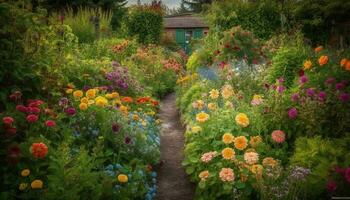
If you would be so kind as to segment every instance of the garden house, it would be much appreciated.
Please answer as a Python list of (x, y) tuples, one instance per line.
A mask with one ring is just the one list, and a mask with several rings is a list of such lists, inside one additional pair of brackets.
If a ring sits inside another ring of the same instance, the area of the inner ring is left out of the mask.
[(202, 18), (196, 15), (190, 13), (186, 14), (185, 14), (169, 16), (165, 17), (164, 20), (165, 33), (169, 35), (176, 40), (177, 43), (181, 45), (182, 49), (183, 47), (187, 54), (188, 53), (190, 52), (189, 45), (190, 40), (193, 38), (195, 39), (200, 38), (208, 33), (209, 28)]

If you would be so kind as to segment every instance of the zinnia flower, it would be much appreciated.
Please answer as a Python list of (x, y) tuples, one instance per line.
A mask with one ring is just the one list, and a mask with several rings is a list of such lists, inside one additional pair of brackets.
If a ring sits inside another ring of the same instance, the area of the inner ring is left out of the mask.
[(253, 97), (252, 102), (251, 100), (251, 105), (255, 105), (253, 106), (260, 105), (263, 101), (262, 96), (260, 95), (255, 94)]
[(312, 64), (311, 60), (306, 60), (303, 65), (304, 66), (304, 70), (307, 70), (311, 69), (312, 65)]
[(235, 177), (234, 174), (233, 169), (229, 168), (222, 168), (219, 174), (220, 179), (224, 182), (230, 182), (234, 181)]
[(299, 94), (297, 93), (293, 93), (291, 97), (291, 100), (294, 102), (298, 101), (299, 97)]
[(65, 113), (66, 113), (71, 116), (72, 116), (76, 114), (76, 112), (75, 108), (71, 107), (66, 109), (65, 108)]
[(318, 94), (318, 98), (320, 102), (324, 102), (326, 99), (326, 92), (322, 91), (321, 90)]
[(326, 85), (330, 85), (334, 83), (335, 82), (335, 78), (331, 77), (328, 77), (325, 82)]
[(47, 120), (45, 123), (47, 127), (52, 127), (56, 126), (56, 125), (55, 121), (51, 120)]
[(252, 165), (250, 169), (252, 173), (256, 175), (257, 178), (261, 178), (262, 176), (263, 166), (259, 164), (256, 164)]
[(275, 141), (277, 143), (283, 143), (285, 141), (285, 137), (286, 137), (284, 132), (280, 130), (277, 130), (273, 131), (271, 135), (274, 142)]
[(210, 175), (208, 170), (206, 170), (201, 172), (200, 171), (199, 178), (202, 180), (200, 181), (205, 181), (209, 176)]
[(217, 154), (217, 153), (216, 151), (212, 151), (210, 152), (204, 153), (201, 157), (202, 162), (207, 163), (211, 161)]
[(133, 101), (134, 100), (130, 97), (124, 97), (120, 100), (123, 102), (128, 103), (132, 103)]
[(217, 99), (219, 96), (219, 91), (215, 89), (212, 89), (209, 93), (210, 95), (208, 96), (212, 99)]
[(222, 140), (225, 144), (229, 144), (233, 142), (234, 140), (234, 136), (230, 133), (225, 133), (224, 135), (223, 133)]
[(240, 137), (236, 137), (234, 140), (234, 145), (236, 149), (243, 150), (247, 147), (248, 143), (248, 141), (245, 136), (238, 136)]
[(306, 91), (307, 96), (309, 97), (313, 97), (315, 92), (313, 88), (308, 88)]
[(90, 99), (95, 98), (96, 94), (96, 91), (98, 90), (94, 89), (90, 89), (86, 91), (86, 97), (90, 98), (92, 98)]
[(25, 169), (21, 171), (21, 175), (22, 177), (26, 177), (29, 176), (30, 172), (30, 170), (29, 169)]
[(125, 137), (124, 142), (126, 144), (130, 144), (131, 142), (131, 138), (129, 137)]
[(48, 146), (47, 148), (46, 144), (42, 143), (33, 143), (31, 146), (30, 151), (35, 158), (43, 158), (47, 155), (48, 151)]
[(340, 64), (343, 68), (345, 66), (348, 61), (346, 58), (343, 58), (340, 62)]
[(336, 90), (341, 90), (345, 88), (345, 84), (342, 82), (340, 82), (335, 85)]
[(208, 114), (204, 112), (201, 112), (196, 115), (196, 119), (197, 121), (202, 123), (208, 120), (209, 119), (209, 115)]
[(105, 98), (101, 96), (97, 97), (95, 100), (95, 104), (100, 107), (104, 107), (108, 104), (108, 100)]
[(16, 107), (16, 111), (17, 110), (21, 112), (24, 113), (28, 112), (28, 108), (23, 105), (17, 105)]
[(120, 126), (116, 123), (115, 122), (112, 126), (112, 131), (116, 133), (119, 132), (120, 128)]
[(340, 93), (338, 97), (340, 101), (345, 102), (349, 101), (350, 97), (350, 95), (347, 93)]
[(259, 160), (259, 154), (255, 152), (247, 152), (245, 153), (244, 154), (244, 159), (246, 163), (252, 165), (258, 162)]
[(300, 84), (302, 84), (302, 85), (306, 83), (308, 80), (307, 76), (303, 75), (304, 76), (301, 76), (299, 80)]
[(38, 120), (38, 116), (33, 114), (31, 114), (26, 117), (27, 122), (32, 123), (36, 122)]
[(235, 119), (236, 123), (243, 127), (247, 127), (249, 124), (249, 120), (246, 114), (242, 113), (240, 113), (236, 115)]
[(235, 152), (232, 148), (226, 147), (228, 148), (223, 149), (221, 153), (223, 158), (229, 160), (233, 159), (235, 156)]
[(288, 111), (288, 115), (290, 119), (295, 119), (296, 118), (298, 113), (297, 109), (293, 107), (294, 108), (292, 108)]
[(285, 88), (285, 87), (281, 85), (277, 87), (277, 92), (281, 94), (282, 93), (284, 92)]
[(128, 181), (128, 176), (124, 174), (119, 174), (117, 178), (120, 183), (127, 183)]
[(31, 187), (33, 189), (42, 189), (43, 188), (43, 184), (42, 180), (37, 179), (33, 181), (32, 180)]
[(9, 125), (11, 126), (14, 121), (15, 120), (11, 117), (7, 116), (8, 117), (3, 117), (3, 119), (2, 119), (4, 124)]
[(320, 66), (322, 66), (328, 63), (329, 59), (328, 56), (323, 55), (323, 56), (320, 57), (318, 61)]

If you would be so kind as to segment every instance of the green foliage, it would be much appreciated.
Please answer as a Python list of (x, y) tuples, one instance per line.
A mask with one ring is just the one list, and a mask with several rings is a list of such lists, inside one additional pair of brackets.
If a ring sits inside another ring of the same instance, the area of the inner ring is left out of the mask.
[(126, 22), (127, 30), (129, 36), (135, 36), (139, 42), (143, 44), (147, 44), (151, 43), (153, 44), (157, 44), (160, 42), (162, 30), (163, 28), (163, 20), (162, 13), (159, 11), (146, 7), (138, 7), (133, 10), (130, 13)]

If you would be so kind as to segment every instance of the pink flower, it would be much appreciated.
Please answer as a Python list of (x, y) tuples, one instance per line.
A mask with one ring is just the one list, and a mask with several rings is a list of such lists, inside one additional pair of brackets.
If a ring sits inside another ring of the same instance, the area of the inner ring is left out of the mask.
[(293, 107), (294, 108), (291, 108), (288, 112), (289, 118), (291, 119), (295, 119), (296, 118), (298, 113), (297, 109)]
[(56, 125), (55, 121), (51, 120), (47, 120), (45, 123), (47, 127), (52, 127), (56, 126)]
[(307, 76), (303, 75), (304, 76), (301, 76), (299, 80), (300, 84), (302, 84), (302, 85), (306, 83), (308, 80)]
[(6, 116), (8, 117), (3, 117), (3, 119), (2, 119), (4, 124), (9, 125), (13, 125), (11, 124), (15, 121), (14, 120), (12, 117)]
[(17, 110), (24, 113), (28, 112), (28, 108), (23, 105), (17, 105), (16, 107), (16, 111)]
[(33, 114), (31, 114), (27, 116), (26, 119), (29, 123), (32, 123), (37, 121), (38, 120), (38, 116)]
[(350, 183), (350, 167), (346, 168), (344, 176), (347, 182)]
[(283, 131), (279, 130), (274, 130), (276, 131), (273, 131), (271, 135), (274, 142), (275, 141), (277, 143), (283, 143), (285, 140), (285, 133)]
[(202, 162), (208, 163), (209, 162), (216, 156), (217, 152), (216, 151), (212, 151), (210, 152), (204, 153), (201, 158)]
[(222, 168), (222, 169), (219, 174), (219, 176), (223, 182), (230, 182), (234, 181), (235, 178), (233, 170), (230, 168)]
[(29, 113), (38, 114), (40, 113), (40, 109), (36, 107), (28, 107), (28, 111)]
[(327, 185), (326, 186), (327, 190), (330, 192), (332, 192), (336, 190), (337, 189), (337, 185), (336, 182), (332, 181), (328, 181)]

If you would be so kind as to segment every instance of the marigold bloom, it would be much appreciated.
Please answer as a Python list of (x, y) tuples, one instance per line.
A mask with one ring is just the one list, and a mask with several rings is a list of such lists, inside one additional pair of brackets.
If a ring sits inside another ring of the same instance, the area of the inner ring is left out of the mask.
[(221, 153), (223, 158), (229, 160), (234, 159), (235, 155), (235, 151), (231, 148), (227, 147), (228, 148), (223, 149)]
[(101, 96), (98, 96), (95, 100), (95, 104), (100, 107), (104, 107), (108, 104), (108, 100), (105, 98)]
[(244, 159), (246, 163), (251, 165), (257, 163), (259, 160), (259, 154), (255, 152), (246, 152), (244, 155)]
[(243, 127), (247, 127), (249, 124), (249, 119), (246, 114), (242, 113), (240, 113), (236, 115), (235, 119), (236, 123)]
[(256, 175), (257, 178), (261, 178), (262, 177), (263, 167), (263, 166), (259, 164), (256, 164), (252, 165), (250, 170), (251, 170), (252, 173)]
[(224, 182), (230, 182), (234, 181), (235, 178), (233, 170), (230, 168), (222, 168), (219, 174), (220, 179)]
[(231, 85), (225, 85), (222, 87), (221, 94), (225, 100), (226, 99), (227, 99), (231, 97), (231, 95), (232, 97), (234, 93), (232, 88)]
[(201, 172), (200, 171), (199, 178), (202, 180), (200, 181), (205, 181), (209, 176), (210, 174), (208, 170), (206, 170)]
[(111, 97), (115, 98), (119, 98), (119, 93), (115, 92), (114, 92), (110, 94), (113, 96)]
[(317, 53), (323, 50), (323, 46), (319, 46), (315, 48), (314, 51)]
[(47, 155), (48, 151), (48, 146), (47, 148), (46, 144), (42, 143), (33, 143), (31, 146), (30, 151), (35, 158), (43, 158)]
[(265, 158), (264, 158), (262, 162), (263, 166), (268, 167), (266, 166), (275, 167), (278, 163), (274, 158), (270, 157), (267, 157)]
[(277, 143), (283, 143), (285, 141), (285, 137), (286, 137), (284, 132), (280, 130), (277, 130), (273, 131), (271, 135), (274, 142), (275, 141)]
[(30, 175), (30, 170), (29, 169), (25, 169), (21, 171), (21, 175), (22, 177), (26, 177)]
[(38, 120), (38, 116), (33, 114), (31, 114), (26, 117), (27, 122), (32, 123), (37, 121)]
[(86, 97), (82, 97), (84, 98), (81, 98), (80, 102), (83, 103), (88, 104), (89, 103), (89, 99)]
[(128, 112), (128, 108), (127, 107), (122, 105), (122, 106), (119, 107), (119, 109), (123, 114), (127, 114)]
[(248, 143), (248, 141), (245, 136), (238, 136), (240, 137), (236, 137), (234, 140), (234, 145), (236, 149), (243, 150), (247, 147)]
[(133, 120), (137, 121), (141, 118), (136, 114), (135, 114), (132, 116)]
[(230, 133), (225, 133), (224, 135), (223, 133), (222, 140), (225, 144), (229, 144), (233, 142), (234, 140), (234, 136)]
[(196, 119), (197, 121), (202, 123), (208, 120), (209, 119), (209, 115), (208, 114), (204, 112), (201, 112), (196, 115)]
[(77, 90), (73, 92), (73, 96), (76, 98), (80, 98), (83, 97), (84, 94), (82, 90)]
[(86, 103), (80, 103), (79, 107), (81, 111), (82, 110), (87, 110), (88, 108), (88, 104)]
[(212, 89), (209, 93), (209, 97), (212, 99), (217, 99), (219, 96), (219, 91), (215, 89)]
[(66, 90), (66, 93), (69, 94), (73, 92), (73, 89), (70, 89), (70, 88)]
[(117, 178), (120, 183), (127, 183), (128, 181), (128, 176), (124, 174), (119, 174)]
[(251, 136), (250, 138), (250, 142), (249, 142), (251, 146), (251, 147), (255, 148), (256, 147), (262, 142), (262, 138), (259, 136)]
[(329, 60), (328, 56), (327, 56), (324, 55), (320, 57), (318, 61), (319, 61), (319, 65), (322, 66), (328, 63)]
[(21, 183), (20, 182), (18, 190), (19, 189), (21, 191), (25, 191), (23, 190), (27, 189), (28, 185), (27, 183)]
[(207, 107), (208, 107), (209, 110), (216, 110), (217, 106), (216, 108), (216, 104), (212, 103), (209, 103)]
[(311, 60), (306, 60), (303, 65), (304, 66), (304, 70), (307, 70), (311, 69), (312, 65), (312, 64)]
[(35, 180), (31, 183), (31, 188), (34, 189), (42, 189), (43, 188), (43, 184), (42, 180), (37, 179)]
[(96, 89), (90, 89), (86, 91), (86, 97), (91, 98), (95, 98), (96, 94)]

